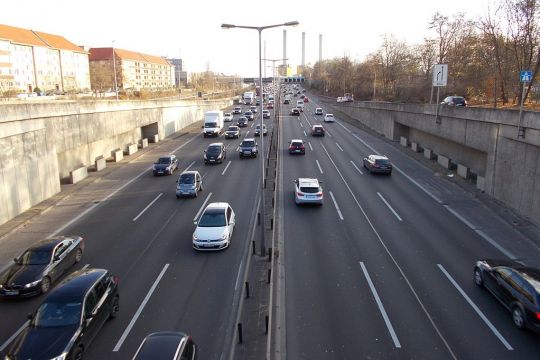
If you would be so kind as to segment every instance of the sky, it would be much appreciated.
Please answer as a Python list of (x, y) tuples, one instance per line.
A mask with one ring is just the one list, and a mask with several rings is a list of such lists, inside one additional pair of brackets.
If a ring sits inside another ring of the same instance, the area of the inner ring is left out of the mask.
[[(92, 47), (111, 47), (114, 40), (115, 47), (153, 55), (180, 58), (184, 59), (188, 72), (202, 72), (208, 69), (213, 72), (248, 77), (258, 76), (259, 69), (258, 34), (256, 30), (236, 29), (222, 30), (221, 23), (249, 26), (266, 26), (298, 20), (299, 26), (287, 28), (287, 62), (295, 68), (301, 64), (302, 50), (301, 40), (302, 32), (306, 32), (306, 65), (312, 65), (318, 60), (319, 48), (319, 33), (323, 36), (322, 53), (323, 60), (347, 55), (354, 60), (361, 61), (369, 54), (377, 51), (385, 34), (391, 34), (398, 39), (412, 45), (421, 43), (424, 38), (435, 36), (428, 28), (429, 21), (437, 11), (450, 17), (461, 11), (467, 18), (475, 19), (486, 13), (490, 2), (503, 0), (460, 0), (444, 1), (422, 0), (384, 0), (298, 1), (277, 0), (267, 1), (207, 0), (203, 1), (189, 0), (94, 0), (90, 1), (72, 0), (2, 0), (0, 15), (0, 24), (35, 30), (60, 35), (77, 45)], [(262, 57), (269, 59), (283, 59), (283, 28), (275, 28), (262, 31)], [(267, 68), (263, 70), (263, 76), (272, 76), (271, 62), (267, 62)]]

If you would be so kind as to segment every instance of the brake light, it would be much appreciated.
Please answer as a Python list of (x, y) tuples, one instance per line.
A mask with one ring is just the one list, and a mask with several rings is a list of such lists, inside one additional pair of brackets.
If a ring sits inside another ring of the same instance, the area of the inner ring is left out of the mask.
[(536, 315), (537, 320), (540, 320), (540, 312), (538, 312), (534, 315)]
[(112, 278), (113, 282), (117, 285), (119, 284), (119, 277), (117, 276), (113, 276)]
[(305, 147), (304, 146), (300, 146), (300, 149), (305, 149)]
[(322, 192), (318, 192), (320, 193), (317, 193), (317, 196), (322, 198), (323, 197), (323, 193)]
[(304, 196), (305, 194), (301, 192), (297, 192), (297, 195), (300, 196)]

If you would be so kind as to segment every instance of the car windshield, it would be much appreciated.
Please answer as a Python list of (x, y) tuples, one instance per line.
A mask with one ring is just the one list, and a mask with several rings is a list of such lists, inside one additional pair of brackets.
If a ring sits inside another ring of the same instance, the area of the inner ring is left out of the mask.
[(243, 141), (241, 146), (244, 147), (253, 147), (254, 145), (254, 141)]
[(217, 123), (213, 122), (209, 123), (205, 123), (205, 128), (213, 128), (217, 127)]
[(375, 162), (380, 165), (388, 165), (390, 163), (389, 160), (385, 159), (377, 159)]
[(33, 326), (42, 328), (59, 327), (80, 324), (82, 304), (79, 302), (44, 302), (38, 309), (33, 320)]
[(237, 131), (238, 129), (238, 127), (234, 126), (232, 126), (228, 128), (228, 131)]
[(302, 186), (304, 187), (300, 187), (300, 191), (306, 193), (317, 193), (319, 192), (319, 188), (318, 187), (308, 186)]
[(184, 174), (183, 176), (182, 174), (179, 180), (179, 183), (182, 184), (193, 184), (194, 182), (194, 175), (192, 174)]
[(291, 146), (299, 147), (303, 145), (301, 142), (293, 142), (292, 141)]
[(162, 157), (158, 159), (157, 163), (160, 164), (170, 164), (171, 162), (171, 158), (167, 157)]
[(220, 210), (221, 211), (208, 211), (204, 213), (198, 223), (199, 228), (200, 227), (221, 227), (226, 226), (225, 215), (224, 211)]
[(42, 265), (47, 264), (50, 262), (52, 255), (52, 250), (26, 250), (23, 254), (18, 260), (18, 264), (23, 265)]
[(221, 148), (218, 146), (210, 146), (209, 148), (208, 146), (207, 153), (216, 154), (220, 153), (221, 152)]

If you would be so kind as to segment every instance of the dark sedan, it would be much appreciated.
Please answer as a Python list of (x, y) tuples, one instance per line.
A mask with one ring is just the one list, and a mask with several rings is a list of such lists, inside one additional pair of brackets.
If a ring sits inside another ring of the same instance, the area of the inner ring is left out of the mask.
[(78, 236), (59, 236), (53, 238), (42, 240), (35, 245), (29, 248), (19, 257), (14, 259), (14, 263), (0, 276), (0, 296), (5, 298), (18, 297), (27, 297), (43, 293), (47, 293), (50, 289), (52, 284), (68, 271), (71, 267), (82, 259), (84, 248), (84, 242), (82, 237)]
[(249, 157), (257, 157), (258, 151), (258, 146), (254, 138), (245, 138), (242, 142), (239, 147), (239, 156), (240, 158)]
[(392, 164), (386, 156), (374, 155), (369, 155), (368, 157), (363, 159), (363, 166), (371, 173), (379, 173), (391, 175), (392, 171)]
[(489, 291), (505, 308), (511, 312), (514, 325), (521, 329), (528, 327), (533, 331), (540, 332), (540, 268), (537, 260), (534, 266), (526, 261), (516, 260), (497, 260), (487, 259), (477, 261), (474, 270), (474, 279), (476, 284), (483, 287)]
[(242, 116), (238, 118), (237, 122), (237, 126), (240, 127), (247, 127), (247, 125), (248, 119), (246, 117)]
[(150, 334), (144, 339), (132, 360), (150, 360), (161, 359), (174, 360), (178, 359), (183, 360), (194, 360), (198, 358), (198, 349), (191, 337), (183, 333), (166, 331), (167, 332), (159, 332)]
[(178, 165), (178, 160), (175, 155), (171, 155), (165, 156), (159, 158), (154, 164), (153, 168), (153, 172), (154, 176), (161, 175), (172, 175), (175, 170), (177, 169)]
[(119, 309), (118, 280), (105, 269), (87, 269), (76, 271), (54, 289), (45, 299), (35, 312), (29, 316), (30, 324), (16, 337), (5, 359), (83, 359), (83, 351), (88, 351), (88, 346), (99, 332), (107, 319), (116, 317)]
[(239, 138), (240, 134), (240, 130), (238, 126), (229, 126), (226, 132), (225, 133), (225, 137), (228, 139)]

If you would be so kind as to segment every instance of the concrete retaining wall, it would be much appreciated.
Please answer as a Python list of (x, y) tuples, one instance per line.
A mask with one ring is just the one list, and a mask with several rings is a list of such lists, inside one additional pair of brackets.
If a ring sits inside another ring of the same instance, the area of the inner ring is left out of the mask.
[(229, 100), (209, 101), (188, 100), (184, 101), (92, 101), (85, 102), (65, 101), (0, 105), (0, 202), (2, 206), (0, 213), (0, 225), (17, 215), (60, 191), (61, 179), (69, 179), (73, 171), (79, 168), (95, 165), (96, 157), (111, 158), (113, 150), (126, 148), (128, 144), (136, 144), (144, 137), (156, 142), (195, 122), (202, 120), (204, 112), (226, 107), (233, 102)]
[(440, 121), (436, 121), (435, 115), (438, 105), (400, 104), (376, 102), (337, 103), (332, 99), (323, 101), (337, 116), (367, 127), (384, 136), (403, 145), (403, 137), (412, 144), (416, 144), (414, 149), (424, 148), (424, 155), (431, 159), (440, 154), (449, 159), (455, 164), (460, 164), (471, 172), (477, 175), (477, 187), (522, 213), (536, 223), (540, 223), (540, 113), (529, 111), (523, 113), (522, 125), (525, 129), (525, 137), (518, 138), (517, 125), (519, 121), (519, 111), (515, 110), (483, 109), (440, 106)]

